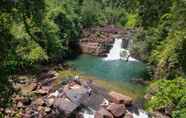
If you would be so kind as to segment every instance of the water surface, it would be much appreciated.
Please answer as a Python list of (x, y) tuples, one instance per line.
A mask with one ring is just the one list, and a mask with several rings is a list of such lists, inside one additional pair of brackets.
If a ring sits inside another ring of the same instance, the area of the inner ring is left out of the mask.
[(79, 57), (72, 61), (67, 62), (74, 67), (78, 69), (77, 70), (81, 72), (82, 75), (87, 75), (95, 77), (98, 80), (103, 82), (100, 82), (104, 84), (101, 84), (105, 87), (110, 88), (116, 88), (117, 91), (129, 94), (134, 94), (142, 97), (145, 89), (144, 85), (141, 85), (134, 82), (131, 80), (136, 79), (143, 78), (145, 73), (146, 73), (146, 65), (141, 62), (137, 62), (133, 61), (131, 62), (127, 62), (123, 60), (120, 60), (106, 61), (102, 58), (96, 57), (97, 56), (84, 55), (79, 56)]

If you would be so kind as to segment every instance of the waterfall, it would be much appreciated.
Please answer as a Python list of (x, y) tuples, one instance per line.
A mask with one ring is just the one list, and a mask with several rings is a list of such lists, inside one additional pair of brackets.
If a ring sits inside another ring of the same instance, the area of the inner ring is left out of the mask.
[(88, 109), (84, 109), (82, 110), (83, 118), (94, 118), (95, 113), (96, 111), (90, 108), (86, 108)]
[[(116, 38), (115, 40), (112, 48), (108, 54), (106, 58), (104, 58), (104, 60), (109, 61), (123, 59), (121, 60), (134, 61), (138, 61), (136, 59), (131, 57), (130, 54), (129, 49), (127, 49), (122, 48), (122, 39), (120, 38)], [(130, 42), (129, 40), (128, 48), (130, 47)]]
[(103, 59), (105, 60), (117, 60), (121, 59), (121, 55), (120, 55), (122, 47), (122, 39), (120, 38), (117, 39), (116, 38), (112, 48), (106, 58)]
[[(134, 113), (132, 113), (133, 118), (149, 118), (148, 114), (142, 110), (141, 111), (140, 109), (138, 114)], [(86, 109), (88, 110), (84, 110), (83, 113), (83, 118), (94, 118), (95, 112), (96, 111), (90, 112), (89, 110), (91, 109)]]

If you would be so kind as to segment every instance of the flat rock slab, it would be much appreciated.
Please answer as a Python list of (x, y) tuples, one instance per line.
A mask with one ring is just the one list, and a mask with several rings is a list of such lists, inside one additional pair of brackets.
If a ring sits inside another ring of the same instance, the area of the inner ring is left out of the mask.
[(65, 85), (64, 92), (65, 94), (67, 98), (68, 98), (74, 103), (80, 105), (83, 99), (87, 97), (88, 97), (88, 89), (85, 88), (81, 86), (73, 86), (72, 88), (68, 88), (68, 84), (66, 87)]
[(131, 97), (125, 95), (112, 91), (108, 94), (111, 96), (112, 100), (112, 102), (119, 104), (131, 105), (133, 100), (132, 99)]
[(107, 107), (107, 110), (111, 112), (115, 117), (119, 117), (123, 116), (126, 112), (126, 108), (124, 104), (120, 104), (112, 103)]
[(78, 105), (70, 101), (69, 99), (65, 98), (57, 98), (54, 104), (57, 108), (59, 111), (59, 112), (63, 113), (68, 116), (69, 115), (78, 108)]

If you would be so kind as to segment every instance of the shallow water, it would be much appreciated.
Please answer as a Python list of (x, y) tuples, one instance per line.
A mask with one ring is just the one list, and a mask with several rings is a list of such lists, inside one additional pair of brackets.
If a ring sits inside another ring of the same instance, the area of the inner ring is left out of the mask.
[(67, 62), (74, 67), (79, 71), (80, 71), (82, 75), (86, 75), (95, 77), (104, 87), (116, 90), (116, 91), (129, 94), (134, 94), (139, 97), (141, 97), (144, 95), (145, 87), (144, 85), (141, 85), (131, 81), (133, 79), (143, 78), (146, 72), (146, 65), (141, 62), (127, 62), (123, 60), (106, 61), (101, 58), (93, 56), (87, 55), (80, 55), (79, 57), (72, 61)]

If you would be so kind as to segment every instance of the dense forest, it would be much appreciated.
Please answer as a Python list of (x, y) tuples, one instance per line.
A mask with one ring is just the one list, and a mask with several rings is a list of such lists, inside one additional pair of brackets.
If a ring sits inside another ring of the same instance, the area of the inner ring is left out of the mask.
[(2, 97), (8, 97), (13, 92), (8, 85), (12, 84), (8, 80), (9, 76), (21, 71), (26, 71), (28, 68), (34, 70), (38, 64), (45, 63), (55, 63), (60, 60), (64, 60), (68, 56), (72, 55), (72, 45), (76, 42), (78, 42), (82, 30), (86, 28), (90, 28), (95, 26), (112, 25), (128, 28), (132, 28), (137, 29), (132, 50), (130, 50), (138, 54), (140, 59), (147, 63), (151, 68), (149, 71), (153, 82), (149, 87), (148, 93), (152, 96), (145, 104), (146, 111), (160, 111), (169, 115), (174, 118), (185, 118), (186, 114), (186, 79), (185, 75), (186, 69), (186, 0), (104, 0), (1, 0), (0, 3), (0, 81), (0, 105), (5, 108), (9, 102), (9, 99), (5, 99)]

